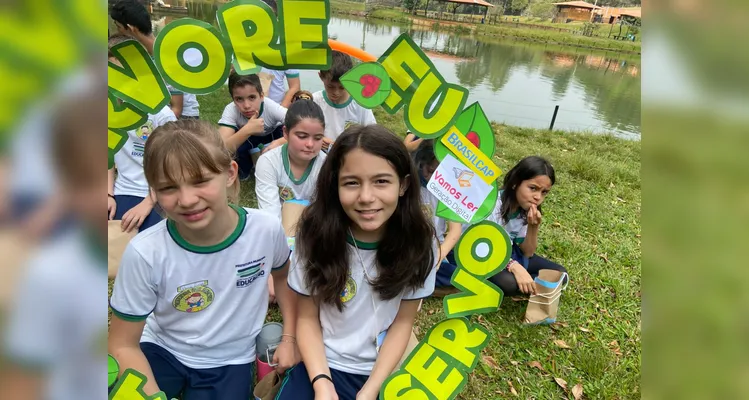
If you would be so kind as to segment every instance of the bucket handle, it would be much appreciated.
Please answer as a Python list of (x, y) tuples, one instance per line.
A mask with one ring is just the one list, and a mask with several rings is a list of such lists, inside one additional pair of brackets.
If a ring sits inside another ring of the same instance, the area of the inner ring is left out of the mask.
[(274, 364), (272, 360), (271, 353), (270, 354), (271, 350), (275, 353), (275, 351), (279, 345), (280, 344), (272, 344), (267, 346), (266, 350), (266, 354), (268, 362), (269, 367), (274, 367), (278, 366), (278, 364)]

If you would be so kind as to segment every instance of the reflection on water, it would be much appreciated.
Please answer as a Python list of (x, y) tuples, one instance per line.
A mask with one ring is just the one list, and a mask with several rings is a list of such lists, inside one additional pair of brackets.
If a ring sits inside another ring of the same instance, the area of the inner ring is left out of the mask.
[[(468, 104), (478, 101), (490, 119), (512, 125), (540, 128), (548, 128), (555, 105), (560, 105), (560, 110), (555, 123), (556, 129), (610, 132), (625, 138), (640, 139), (640, 58), (628, 58), (616, 53), (591, 53), (586, 51), (516, 42), (489, 42), (476, 38), (452, 36), (427, 29), (401, 26), (380, 22), (374, 23), (356, 19), (332, 18), (329, 27), (329, 34), (346, 43), (361, 47), (379, 58), (400, 34), (407, 33), (424, 50), (447, 81), (457, 83), (470, 90)], [(190, 16), (214, 24), (218, 3), (200, 2), (189, 2)], [(323, 88), (316, 71), (302, 71), (301, 76), (303, 89), (315, 91)], [(155, 28), (157, 32), (176, 17), (156, 17)]]

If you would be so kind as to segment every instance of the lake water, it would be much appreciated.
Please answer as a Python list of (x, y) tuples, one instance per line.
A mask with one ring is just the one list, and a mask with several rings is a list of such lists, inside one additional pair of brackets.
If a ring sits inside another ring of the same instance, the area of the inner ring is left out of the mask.
[[(556, 105), (560, 107), (554, 127), (559, 129), (600, 133), (610, 132), (620, 137), (638, 140), (640, 136), (641, 79), (640, 57), (612, 52), (607, 53), (514, 41), (483, 40), (479, 32), (473, 37), (460, 37), (441, 32), (432, 31), (430, 27), (402, 26), (380, 21), (374, 22), (356, 19), (334, 17), (329, 23), (329, 35), (341, 41), (362, 48), (378, 58), (403, 33), (409, 34), (426, 53), (446, 80), (466, 87), (470, 93), (467, 105), (478, 101), (491, 120), (517, 126), (539, 128), (548, 128)], [(215, 5), (202, 3), (189, 3), (191, 17), (215, 23)], [(317, 71), (301, 71), (302, 88), (313, 92), (323, 89)], [(154, 21), (157, 30), (175, 18), (167, 15)]]

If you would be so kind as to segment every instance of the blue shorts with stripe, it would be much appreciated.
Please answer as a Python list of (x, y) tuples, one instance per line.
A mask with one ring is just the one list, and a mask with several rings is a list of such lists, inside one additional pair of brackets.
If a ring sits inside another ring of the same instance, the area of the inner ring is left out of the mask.
[(153, 343), (142, 342), (140, 346), (151, 368), (160, 390), (164, 392), (168, 399), (178, 398), (182, 400), (247, 400), (253, 398), (253, 375), (254, 363), (235, 365), (229, 365), (215, 368), (197, 369), (186, 367), (175, 358), (169, 351)]
[[(314, 400), (315, 394), (308, 373), (302, 362), (287, 372), (282, 384), (281, 388), (275, 400)], [(355, 400), (357, 394), (365, 384), (369, 376), (365, 375), (352, 374), (331, 369), (331, 377), (339, 400)]]

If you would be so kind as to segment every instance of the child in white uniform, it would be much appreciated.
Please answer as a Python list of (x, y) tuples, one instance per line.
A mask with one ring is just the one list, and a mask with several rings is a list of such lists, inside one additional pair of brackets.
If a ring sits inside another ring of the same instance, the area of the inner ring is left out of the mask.
[(433, 228), (420, 209), (420, 189), (416, 170), (401, 140), (380, 125), (353, 126), (342, 134), (331, 151), (320, 173), (317, 195), (301, 217), (288, 285), (299, 294), (298, 333), (303, 362), (288, 373), (277, 400), (310, 400), (314, 398), (376, 399), (383, 383), (400, 361), (409, 340), (420, 300), (433, 292), (436, 267), (439, 257)]
[(330, 69), (318, 72), (324, 86), (324, 90), (313, 93), (313, 99), (321, 108), (325, 116), (326, 126), (325, 130), (326, 144), (322, 147), (326, 151), (329, 144), (334, 142), (345, 129), (351, 124), (368, 125), (377, 123), (372, 111), (357, 104), (342, 85), (339, 78), (353, 68), (353, 63), (350, 56), (337, 51), (333, 51)]
[(168, 218), (134, 238), (125, 250), (110, 302), (113, 313), (109, 339), (109, 353), (119, 361), (121, 369), (133, 368), (149, 378), (145, 390), (149, 396), (161, 389), (170, 398), (247, 400), (252, 394), (252, 364), (255, 359), (255, 340), (264, 322), (267, 310), (267, 278), (271, 274), (275, 275), (276, 291), (284, 320), (284, 337), (273, 358), (279, 363), (279, 372), (294, 365), (298, 359), (294, 335), (295, 330), (294, 297), (286, 285), (289, 250), (281, 224), (277, 219), (263, 212), (230, 205), (228, 201), (230, 189), (233, 197), (238, 193), (237, 166), (217, 131), (207, 123), (196, 120), (181, 120), (157, 129), (146, 144), (144, 165), (147, 178)]
[[(414, 161), (418, 170), (421, 187), (421, 207), (426, 216), (431, 219), (440, 243), (440, 252), (442, 259), (440, 270), (444, 267), (450, 271), (454, 271), (456, 265), (453, 250), (463, 232), (461, 223), (447, 220), (436, 215), (439, 199), (426, 188), (429, 180), (439, 164), (434, 152), (434, 140), (428, 139), (418, 139), (419, 143), (417, 148), (413, 155)], [(435, 288), (451, 287), (450, 277), (438, 271)], [(436, 289), (436, 295), (442, 294)]]
[(325, 160), (326, 155), (320, 152), (324, 133), (325, 121), (320, 107), (310, 100), (297, 100), (289, 109), (286, 116), (283, 134), (288, 143), (268, 151), (259, 158), (255, 172), (256, 183), (255, 190), (259, 208), (281, 219), (281, 210), (283, 202), (290, 200), (312, 200), (319, 172)]
[(102, 373), (106, 367), (107, 293), (103, 290), (107, 283), (106, 239), (107, 231), (101, 217), (104, 199), (100, 194), (104, 176), (100, 172), (100, 127), (106, 123), (106, 114), (89, 112), (101, 105), (102, 84), (66, 100), (60, 109), (49, 109), (50, 166), (58, 183), (62, 214), (73, 218), (60, 233), (39, 244), (24, 268), (23, 276), (14, 289), (13, 301), (0, 307), (0, 312), (9, 312), (0, 317), (3, 363), (0, 375), (0, 387), (5, 398), (60, 400), (93, 400), (106, 398), (106, 376)]
[[(122, 221), (122, 230), (129, 232), (136, 228), (142, 231), (149, 228), (159, 222), (162, 218), (154, 209), (155, 204), (149, 192), (143, 169), (143, 157), (145, 145), (153, 130), (171, 121), (177, 120), (170, 107), (165, 106), (157, 114), (148, 114), (148, 119), (142, 126), (129, 131), (126, 143), (114, 156), (114, 167), (108, 170), (108, 218)], [(109, 61), (120, 66), (119, 61), (110, 54)], [(118, 44), (117, 40), (110, 41), (110, 47)]]
[(224, 139), (229, 149), (236, 152), (235, 158), (239, 166), (241, 180), (250, 176), (254, 166), (251, 154), (260, 152), (264, 146), (282, 137), (282, 127), (287, 110), (274, 101), (264, 96), (263, 89), (259, 78), (256, 74), (242, 75), (232, 72), (229, 77), (228, 89), (233, 101), (226, 106), (219, 122), (219, 132)]

